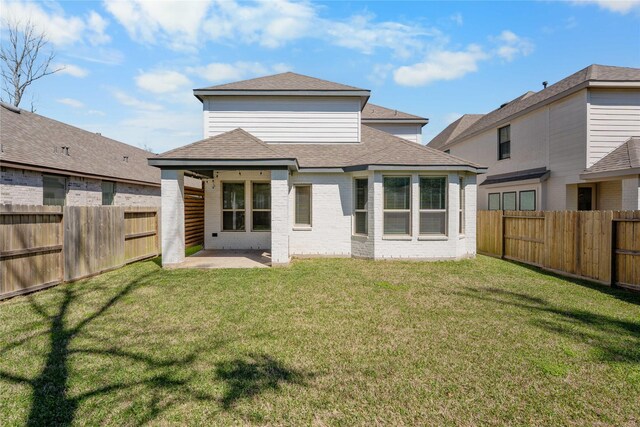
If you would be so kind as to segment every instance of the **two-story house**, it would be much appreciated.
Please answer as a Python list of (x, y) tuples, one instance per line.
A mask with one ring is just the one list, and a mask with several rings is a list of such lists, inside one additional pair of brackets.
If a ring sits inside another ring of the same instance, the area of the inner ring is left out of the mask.
[(194, 94), (203, 104), (204, 139), (149, 159), (149, 164), (161, 168), (163, 265), (179, 264), (184, 258), (183, 177), (186, 170), (210, 177), (205, 182), (205, 249), (258, 249), (271, 251), (272, 264), (287, 264), (292, 256), (348, 256), (368, 258), (451, 259), (463, 258), (475, 255), (476, 175), (485, 171), (481, 166), (419, 144), (424, 118), (369, 104), (370, 91), (293, 73), (275, 75), (194, 90)]
[(450, 125), (427, 145), (487, 166), (489, 171), (478, 179), (478, 209), (531, 210), (601, 210), (640, 209), (640, 143), (634, 137), (640, 136), (640, 69), (597, 65), (592, 65), (538, 92), (528, 92), (485, 115), (467, 114)]

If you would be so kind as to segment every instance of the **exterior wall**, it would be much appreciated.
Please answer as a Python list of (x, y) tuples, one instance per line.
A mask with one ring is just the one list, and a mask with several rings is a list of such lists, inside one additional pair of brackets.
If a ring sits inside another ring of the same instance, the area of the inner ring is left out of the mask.
[[(267, 250), (271, 248), (271, 231), (261, 231), (257, 232), (251, 231), (251, 215), (252, 209), (251, 182), (271, 182), (271, 171), (266, 170), (260, 171), (219, 171), (215, 173), (214, 179), (205, 181), (205, 249), (262, 249)], [(222, 183), (226, 182), (245, 182), (245, 210), (246, 231), (222, 231)], [(272, 214), (275, 201), (272, 199)], [(211, 233), (217, 233), (217, 237), (213, 237)]]
[(162, 262), (163, 266), (179, 263), (184, 260), (185, 254), (184, 200), (184, 172), (175, 170), (161, 170), (161, 198), (162, 202), (161, 229), (162, 255)]
[(271, 173), (271, 207), (272, 211), (271, 234), (271, 253), (272, 265), (279, 265), (288, 264), (290, 260), (289, 235), (289, 199), (288, 195), (289, 191), (289, 187), (288, 180), (290, 171), (286, 170), (273, 170)]
[(614, 90), (590, 89), (589, 94), (589, 143), (587, 167), (591, 166), (633, 136), (640, 136), (640, 90)]
[[(2, 168), (0, 182), (0, 204), (10, 204), (43, 205), (43, 173), (36, 171), (8, 168)], [(81, 177), (69, 176), (67, 182), (66, 206), (98, 206), (102, 204), (102, 193), (101, 180)], [(159, 207), (161, 203), (160, 198), (160, 188), (158, 187), (117, 182), (114, 200), (114, 205), (123, 206), (150, 206)]]
[(597, 183), (596, 189), (597, 207), (598, 210), (622, 210), (622, 183), (619, 179), (614, 181), (605, 181)]
[(422, 128), (420, 125), (412, 124), (398, 124), (376, 123), (365, 123), (366, 125), (374, 128), (391, 134), (398, 137), (420, 144), (422, 143)]
[(640, 175), (633, 175), (635, 176), (624, 177), (622, 181), (622, 204), (621, 208), (624, 210), (636, 210), (640, 209)]
[(360, 122), (361, 112), (360, 99), (356, 97), (293, 97), (213, 96), (204, 98), (204, 137), (208, 138), (237, 128), (241, 128), (266, 142), (358, 142), (360, 138)]
[(516, 184), (510, 184), (506, 183), (502, 185), (493, 185), (490, 187), (479, 186), (477, 196), (477, 206), (479, 210), (488, 210), (488, 202), (489, 194), (496, 193), (500, 193), (501, 207), (502, 209), (502, 193), (507, 192), (516, 192), (516, 203), (519, 203), (519, 192), (521, 191), (536, 190), (536, 210), (545, 210), (544, 203), (544, 183), (535, 182), (535, 183), (524, 184), (520, 183)]

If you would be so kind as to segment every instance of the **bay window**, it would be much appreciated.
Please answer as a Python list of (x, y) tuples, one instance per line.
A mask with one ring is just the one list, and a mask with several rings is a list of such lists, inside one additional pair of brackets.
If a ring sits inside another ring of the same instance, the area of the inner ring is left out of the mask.
[(383, 177), (384, 194), (383, 211), (383, 222), (384, 234), (389, 235), (411, 235), (411, 176), (401, 176), (399, 177)]
[(223, 219), (222, 230), (225, 231), (245, 231), (245, 186), (244, 182), (232, 183), (234, 182), (222, 182), (223, 203), (222, 210)]
[(446, 193), (447, 185), (447, 177), (420, 177), (420, 235), (446, 235), (447, 231), (447, 209), (446, 205), (447, 201)]

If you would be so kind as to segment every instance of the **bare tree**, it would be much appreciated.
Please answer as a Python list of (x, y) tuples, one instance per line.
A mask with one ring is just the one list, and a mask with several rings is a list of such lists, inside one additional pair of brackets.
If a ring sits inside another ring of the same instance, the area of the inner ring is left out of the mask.
[[(3, 39), (0, 53), (1, 69), (0, 73), (3, 81), (3, 91), (11, 104), (18, 107), (27, 88), (35, 81), (46, 76), (60, 71), (62, 68), (51, 69), (51, 64), (55, 57), (55, 53), (48, 48), (49, 43), (45, 33), (37, 30), (35, 26), (29, 21), (25, 22), (15, 21), (5, 21), (3, 26), (6, 30), (7, 37)], [(33, 112), (33, 102), (31, 108)]]

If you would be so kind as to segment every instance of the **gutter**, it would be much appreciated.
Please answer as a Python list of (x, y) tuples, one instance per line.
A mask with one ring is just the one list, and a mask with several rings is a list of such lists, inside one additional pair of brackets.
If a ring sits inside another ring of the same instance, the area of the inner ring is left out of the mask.
[(629, 168), (598, 172), (585, 172), (579, 175), (580, 179), (587, 180), (592, 180), (596, 179), (607, 178), (620, 177), (630, 175), (640, 175), (640, 167), (633, 168)]

